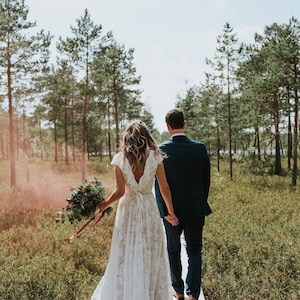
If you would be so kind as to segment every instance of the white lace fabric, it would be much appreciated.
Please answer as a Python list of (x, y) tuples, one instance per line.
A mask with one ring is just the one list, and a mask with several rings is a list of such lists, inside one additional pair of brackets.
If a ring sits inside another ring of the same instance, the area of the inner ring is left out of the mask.
[(143, 174), (138, 183), (135, 179), (130, 165), (127, 159), (125, 159), (122, 153), (116, 154), (111, 164), (119, 166), (122, 171), (126, 185), (125, 194), (119, 201), (115, 222), (111, 246), (109, 261), (106, 270), (91, 299), (92, 300), (121, 300), (125, 299), (136, 300), (172, 300), (170, 284), (169, 262), (167, 256), (165, 233), (156, 202), (152, 191), (154, 178), (158, 164), (163, 160), (161, 156), (157, 157), (153, 151), (151, 151), (147, 159)]

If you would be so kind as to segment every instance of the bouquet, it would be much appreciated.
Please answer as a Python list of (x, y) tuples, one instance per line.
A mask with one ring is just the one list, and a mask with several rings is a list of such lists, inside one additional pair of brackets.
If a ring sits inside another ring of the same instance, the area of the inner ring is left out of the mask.
[(89, 221), (78, 231), (69, 239), (71, 239), (74, 237), (79, 237), (83, 232), (86, 226), (96, 219), (95, 224), (99, 222), (105, 213), (109, 214), (112, 210), (111, 206), (104, 211), (97, 211), (97, 205), (105, 199), (105, 190), (101, 182), (94, 178), (94, 181), (90, 181), (86, 180), (77, 188), (72, 188), (70, 193), (66, 199), (67, 203), (65, 207), (60, 211), (59, 210), (58, 215), (56, 218), (56, 223), (60, 222), (65, 223), (66, 219), (72, 224), (73, 224), (75, 220), (80, 221), (84, 219), (89, 219)]

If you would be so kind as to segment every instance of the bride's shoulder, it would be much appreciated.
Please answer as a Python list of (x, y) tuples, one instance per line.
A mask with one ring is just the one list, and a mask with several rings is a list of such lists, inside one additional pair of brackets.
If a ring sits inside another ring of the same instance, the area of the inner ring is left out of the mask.
[(151, 156), (151, 159), (156, 162), (159, 163), (161, 163), (163, 161), (163, 157), (162, 154), (158, 153), (157, 154), (154, 150), (150, 150), (149, 156)]
[(113, 158), (111, 163), (112, 165), (116, 165), (120, 166), (124, 159), (124, 156), (122, 152), (119, 152), (115, 154)]

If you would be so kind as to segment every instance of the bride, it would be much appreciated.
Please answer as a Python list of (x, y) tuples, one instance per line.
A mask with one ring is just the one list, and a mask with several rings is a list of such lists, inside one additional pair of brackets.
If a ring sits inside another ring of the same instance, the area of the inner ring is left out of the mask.
[(112, 161), (115, 174), (115, 189), (107, 199), (99, 203), (99, 209), (104, 210), (114, 202), (120, 199), (116, 215), (109, 260), (105, 272), (93, 294), (91, 300), (121, 300), (125, 299), (136, 300), (161, 300), (165, 299), (172, 300), (170, 274), (166, 246), (165, 234), (155, 198), (152, 192), (154, 177), (156, 176), (159, 183), (161, 193), (167, 206), (168, 214), (165, 219), (174, 226), (178, 225), (178, 220), (174, 213), (170, 190), (166, 178), (163, 163), (163, 156), (155, 142), (146, 125), (141, 121), (137, 120), (129, 124), (124, 132), (120, 150), (114, 157)]

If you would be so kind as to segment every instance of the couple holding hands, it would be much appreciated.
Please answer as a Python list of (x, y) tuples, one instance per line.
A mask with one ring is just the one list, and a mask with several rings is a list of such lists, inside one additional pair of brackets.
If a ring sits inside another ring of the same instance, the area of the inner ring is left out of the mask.
[[(183, 300), (185, 293), (189, 300), (198, 300), (201, 291), (202, 235), (205, 217), (212, 212), (207, 201), (210, 183), (210, 163), (205, 144), (188, 138), (184, 133), (186, 123), (182, 112), (178, 109), (172, 109), (166, 115), (166, 123), (171, 139), (159, 145), (156, 144), (146, 125), (141, 121), (137, 120), (130, 123), (124, 132), (119, 152), (115, 155), (112, 161), (115, 174), (115, 188), (105, 201), (100, 202), (99, 207), (102, 211), (119, 199), (115, 221), (109, 260), (105, 272), (93, 294), (91, 300), (169, 300), (176, 299)], [(185, 241), (188, 261), (188, 267), (186, 279), (182, 280), (181, 243), (181, 236), (183, 232)], [(155, 188), (156, 200), (153, 194), (153, 182), (155, 182)]]

